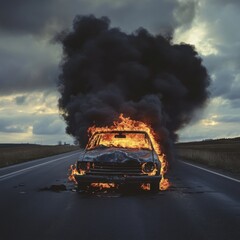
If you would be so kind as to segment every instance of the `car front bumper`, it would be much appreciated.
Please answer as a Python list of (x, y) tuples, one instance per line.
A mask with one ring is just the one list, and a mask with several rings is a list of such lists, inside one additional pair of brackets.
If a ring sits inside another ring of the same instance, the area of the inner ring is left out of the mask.
[(96, 175), (74, 175), (75, 178), (78, 183), (80, 183), (79, 182), (88, 184), (95, 183), (113, 183), (120, 184), (141, 183), (139, 184), (146, 183), (155, 183), (160, 181), (161, 180), (161, 176), (160, 175), (154, 176), (110, 176), (100, 175), (102, 176)]

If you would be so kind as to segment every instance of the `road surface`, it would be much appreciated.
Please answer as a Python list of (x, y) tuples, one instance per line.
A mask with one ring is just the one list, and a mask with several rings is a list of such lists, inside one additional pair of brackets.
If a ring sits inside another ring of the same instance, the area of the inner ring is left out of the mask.
[[(143, 191), (133, 193), (113, 192), (89, 194), (76, 192), (73, 184), (67, 181), (67, 174), (69, 165), (75, 162), (81, 152), (72, 152), (0, 169), (0, 240), (29, 240), (70, 240), (75, 239), (84, 240), (89, 239), (118, 240), (153, 240), (157, 239), (170, 240), (240, 240), (240, 182), (236, 180), (212, 173), (192, 166), (180, 161), (176, 163), (170, 175), (172, 186), (169, 190), (153, 195)], [(57, 192), (51, 191), (51, 185), (61, 185), (62, 183), (67, 187), (66, 191)]]

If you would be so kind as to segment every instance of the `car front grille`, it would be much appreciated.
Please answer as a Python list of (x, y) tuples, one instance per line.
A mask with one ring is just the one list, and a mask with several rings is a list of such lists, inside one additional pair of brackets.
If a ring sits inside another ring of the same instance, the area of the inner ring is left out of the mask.
[(113, 163), (109, 162), (107, 163), (97, 162), (88, 170), (90, 171), (86, 174), (99, 175), (123, 175), (134, 176), (145, 175), (142, 173), (141, 164), (137, 162), (133, 164), (134, 163)]

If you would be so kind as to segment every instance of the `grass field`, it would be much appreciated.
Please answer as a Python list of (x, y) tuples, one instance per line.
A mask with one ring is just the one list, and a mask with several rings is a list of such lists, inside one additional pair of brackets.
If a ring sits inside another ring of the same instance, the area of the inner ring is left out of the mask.
[(229, 171), (235, 173), (240, 173), (240, 137), (237, 138), (227, 139), (209, 140), (198, 142), (180, 143), (176, 144), (177, 153), (180, 158), (193, 162), (204, 164), (213, 167)]
[(49, 146), (30, 144), (0, 144), (0, 167), (8, 166), (14, 164), (32, 160), (45, 157), (63, 153), (71, 151), (78, 150), (79, 148), (80, 147), (65, 145)]

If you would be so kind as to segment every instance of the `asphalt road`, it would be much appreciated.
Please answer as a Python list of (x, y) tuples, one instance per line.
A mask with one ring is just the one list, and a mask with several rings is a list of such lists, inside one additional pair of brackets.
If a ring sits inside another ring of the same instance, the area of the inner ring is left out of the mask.
[[(83, 193), (76, 192), (73, 184), (67, 181), (67, 173), (69, 165), (74, 163), (80, 153), (73, 152), (0, 169), (0, 240), (29, 240), (48, 240), (56, 239), (61, 240), (84, 239), (123, 240), (149, 240), (161, 239), (166, 240), (240, 240), (240, 182), (191, 166), (180, 161), (176, 163), (170, 174), (170, 179), (172, 186), (168, 191), (160, 192), (155, 195), (142, 191), (132, 193), (128, 192), (111, 191), (107, 192)], [(67, 190), (59, 192), (51, 191), (51, 185), (66, 185)]]

